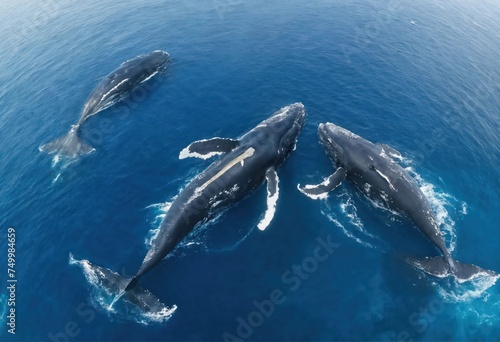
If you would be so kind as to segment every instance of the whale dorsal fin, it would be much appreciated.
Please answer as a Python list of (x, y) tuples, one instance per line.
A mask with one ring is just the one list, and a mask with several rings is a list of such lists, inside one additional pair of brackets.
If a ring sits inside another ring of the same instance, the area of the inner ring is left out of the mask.
[(269, 225), (274, 217), (275, 212), (277, 203), (279, 196), (279, 179), (275, 168), (273, 167), (268, 169), (266, 173), (267, 189), (267, 209), (261, 221), (258, 225), (259, 230), (264, 231)]
[(239, 145), (239, 141), (231, 139), (215, 137), (211, 139), (203, 140), (196, 141), (192, 143), (187, 147), (181, 151), (179, 155), (179, 159), (185, 159), (191, 157), (199, 158), (204, 159), (208, 159), (217, 155), (223, 154), (231, 151)]
[(332, 175), (325, 179), (322, 183), (315, 185), (306, 185), (302, 187), (298, 184), (298, 189), (307, 196), (313, 199), (325, 199), (330, 191), (334, 190), (345, 178), (347, 174), (347, 170), (340, 166)]
[(386, 144), (384, 144), (378, 143), (377, 145), (381, 147), (389, 156), (390, 157), (394, 158), (401, 159), (403, 158), (401, 153), (397, 150), (390, 146)]

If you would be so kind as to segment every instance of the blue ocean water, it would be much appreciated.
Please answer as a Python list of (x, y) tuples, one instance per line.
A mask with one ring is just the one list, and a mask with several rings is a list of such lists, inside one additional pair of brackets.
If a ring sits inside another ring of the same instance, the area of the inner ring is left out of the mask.
[[(317, 182), (334, 169), (317, 140), (317, 124), (330, 120), (372, 141), (390, 144), (403, 153), (405, 166), (413, 173), (437, 212), (446, 241), (456, 259), (500, 272), (500, 210), (500, 124), (500, 71), (498, 64), (500, 53), (500, 6), (494, 1), (307, 1), (245, 0), (89, 2), (52, 0), (38, 3), (18, 0), (0, 4), (0, 137), (1, 289), (1, 340), (114, 340), (221, 340), (230, 336), (248, 340), (500, 340), (500, 295), (495, 277), (462, 284), (423, 275), (405, 263), (403, 257), (433, 255), (437, 253), (409, 222), (389, 212), (376, 208), (345, 183), (324, 202), (312, 201), (296, 190), (297, 183)], [(130, 277), (139, 266), (165, 206), (192, 177), (209, 165), (210, 161), (178, 160), (178, 152), (192, 141), (217, 136), (238, 137), (278, 109), (297, 100), (303, 102), (309, 114), (296, 150), (280, 170), (281, 196), (274, 221), (264, 234), (255, 228), (266, 207), (264, 187), (189, 238), (158, 267), (140, 281), (166, 304), (178, 307), (169, 320), (159, 323), (124, 306), (108, 309), (109, 302), (70, 259), (87, 260)], [(161, 48), (171, 53), (172, 63), (159, 83), (122, 104), (89, 120), (83, 129), (97, 151), (71, 164), (40, 153), (37, 147), (63, 134), (76, 122), (82, 105), (98, 80), (127, 59)], [(7, 227), (16, 228), (16, 335), (7, 333)], [(321, 240), (336, 243), (330, 256), (315, 265), (309, 263)], [(264, 315), (255, 313), (258, 306), (277, 292), (281, 291), (280, 303)], [(304, 265), (312, 271), (290, 282), (294, 265)]]

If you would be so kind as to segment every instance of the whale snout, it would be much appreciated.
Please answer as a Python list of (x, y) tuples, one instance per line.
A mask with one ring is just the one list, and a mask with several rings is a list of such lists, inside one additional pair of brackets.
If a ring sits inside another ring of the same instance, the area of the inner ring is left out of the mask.
[(329, 137), (329, 138), (334, 140), (351, 139), (356, 139), (360, 137), (352, 132), (342, 127), (329, 122), (320, 124), (318, 128), (318, 132), (321, 138), (325, 138)]
[(307, 113), (303, 104), (299, 102), (300, 103), (296, 103), (289, 106), (289, 111), (290, 115), (294, 117), (294, 125), (298, 127), (298, 128), (302, 128), (304, 126), (305, 120)]
[(160, 50), (156, 50), (149, 54), (149, 56), (148, 60), (149, 60), (148, 64), (154, 68), (161, 68), (165, 66), (170, 60), (170, 56), (166, 51)]

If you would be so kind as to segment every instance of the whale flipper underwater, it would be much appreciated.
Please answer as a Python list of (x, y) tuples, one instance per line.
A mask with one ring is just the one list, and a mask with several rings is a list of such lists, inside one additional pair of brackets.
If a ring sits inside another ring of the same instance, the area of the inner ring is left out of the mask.
[(39, 147), (39, 151), (51, 154), (56, 153), (72, 158), (80, 155), (87, 154), (94, 151), (94, 148), (82, 142), (79, 133), (81, 127), (88, 118), (106, 109), (123, 100), (137, 87), (165, 69), (166, 65), (169, 60), (169, 56), (167, 52), (163, 51), (155, 51), (148, 54), (139, 56), (123, 63), (115, 70), (106, 77), (102, 79), (90, 95), (85, 104), (78, 122), (72, 126), (69, 132), (65, 135)]
[(159, 228), (159, 231), (135, 276), (127, 280), (107, 269), (107, 274), (114, 274), (109, 279), (108, 289), (123, 289), (127, 292), (135, 289), (140, 278), (161, 262), (177, 245), (185, 237), (195, 228), (211, 219), (218, 213), (241, 200), (267, 181), (267, 210), (262, 221), (258, 225), (259, 230), (265, 230), (273, 219), (279, 194), (277, 170), (294, 149), (299, 134), (304, 124), (306, 113), (304, 106), (299, 102), (281, 109), (237, 140), (217, 138), (195, 142), (182, 151), (180, 157), (197, 156), (205, 157), (225, 153), (207, 168), (196, 176), (176, 197)]
[(375, 144), (343, 128), (330, 123), (320, 124), (318, 129), (320, 140), (332, 160), (337, 166), (336, 172), (319, 185), (298, 186), (299, 190), (308, 196), (314, 199), (326, 198), (329, 192), (339, 185), (345, 178), (352, 182), (365, 196), (383, 203), (386, 207), (398, 211), (411, 220), (427, 239), (431, 241), (442, 254), (442, 256), (422, 259), (407, 258), (407, 262), (417, 268), (429, 274), (439, 277), (453, 276), (460, 281), (466, 281), (480, 275), (494, 276), (495, 272), (481, 268), (475, 265), (462, 263), (453, 259), (446, 247), (435, 216), (427, 199), (415, 181), (393, 158), (401, 158), (401, 154), (393, 148), (384, 144)]

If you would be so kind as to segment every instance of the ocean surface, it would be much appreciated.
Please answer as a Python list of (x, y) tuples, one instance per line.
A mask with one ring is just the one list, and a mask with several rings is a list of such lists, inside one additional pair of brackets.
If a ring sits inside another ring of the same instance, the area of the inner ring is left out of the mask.
[[(236, 0), (102, 1), (51, 0), (38, 2), (15, 0), (0, 4), (0, 329), (0, 340), (15, 341), (272, 340), (402, 340), (500, 340), (500, 292), (497, 277), (483, 277), (464, 283), (424, 275), (404, 262), (407, 256), (433, 256), (439, 254), (411, 223), (394, 213), (377, 208), (345, 181), (324, 201), (313, 201), (297, 191), (297, 184), (318, 183), (335, 169), (318, 142), (317, 125), (330, 120), (374, 142), (389, 144), (403, 154), (402, 164), (410, 171), (432, 203), (447, 243), (456, 259), (500, 272), (500, 20), (500, 5), (495, 1), (432, 1)], [(129, 277), (137, 270), (172, 198), (211, 161), (178, 159), (179, 152), (191, 142), (216, 136), (237, 138), (283, 106), (301, 101), (309, 112), (295, 152), (280, 169), (280, 197), (275, 218), (265, 233), (255, 229), (267, 206), (264, 186), (212, 222), (196, 230), (169, 256), (140, 282), (173, 310), (169, 317), (148, 317), (125, 303), (113, 303), (84, 268), (86, 260)], [(129, 58), (158, 49), (167, 50), (173, 59), (166, 72), (145, 90), (135, 93), (130, 99), (88, 120), (81, 132), (97, 151), (74, 161), (40, 153), (37, 147), (67, 132), (77, 120), (84, 102), (99, 80)], [(7, 332), (7, 228), (16, 229), (16, 335)], [(323, 261), (314, 260), (315, 250), (329, 241), (335, 246)], [(305, 268), (300, 277), (293, 273), (297, 265)], [(278, 304), (268, 304), (279, 293)]]

